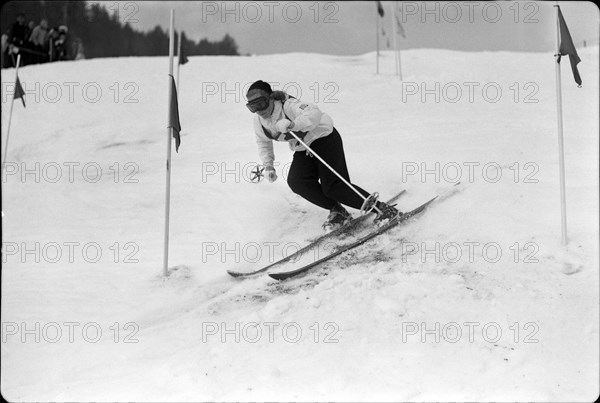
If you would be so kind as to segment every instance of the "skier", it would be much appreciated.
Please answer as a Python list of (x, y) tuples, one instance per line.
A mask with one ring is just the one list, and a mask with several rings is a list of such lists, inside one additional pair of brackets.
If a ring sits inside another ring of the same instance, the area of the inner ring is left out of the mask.
[[(246, 96), (248, 102), (246, 106), (254, 114), (254, 129), (260, 157), (265, 168), (265, 177), (272, 183), (278, 178), (273, 164), (274, 156), (272, 141), (287, 141), (294, 154), (287, 181), (292, 191), (312, 203), (330, 212), (323, 225), (323, 229), (331, 229), (341, 226), (352, 218), (350, 214), (342, 205), (360, 209), (364, 200), (342, 181), (293, 137), (287, 132), (291, 130), (345, 179), (350, 182), (341, 138), (330, 116), (320, 111), (317, 106), (299, 100), (281, 91), (273, 91), (268, 83), (258, 80), (249, 87)], [(391, 218), (400, 213), (394, 206), (378, 201), (376, 207), (381, 211), (376, 218), (377, 223)], [(352, 185), (365, 197), (371, 195), (358, 186)]]

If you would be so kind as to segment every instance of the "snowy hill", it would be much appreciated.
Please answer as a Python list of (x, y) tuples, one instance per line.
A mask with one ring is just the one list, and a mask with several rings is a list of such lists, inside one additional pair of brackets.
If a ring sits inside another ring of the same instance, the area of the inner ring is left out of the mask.
[[(161, 278), (168, 70), (167, 58), (128, 58), (87, 60), (30, 66), (18, 70), (26, 93), (27, 108), (15, 101), (6, 171), (3, 176), (2, 393), (8, 400), (261, 401), (357, 400), (361, 401), (450, 400), (592, 400), (598, 395), (598, 326), (599, 306), (598, 47), (580, 49), (583, 88), (576, 87), (566, 58), (562, 67), (569, 248), (561, 249), (554, 65), (552, 54), (496, 52), (476, 53), (415, 49), (402, 53), (403, 83), (392, 72), (394, 54), (383, 53), (381, 75), (374, 75), (374, 54), (346, 57), (298, 53), (255, 57), (193, 57), (181, 70), (179, 98), (183, 145), (172, 157), (170, 277)], [(465, 188), (434, 206), (422, 216), (304, 276), (281, 283), (262, 275), (241, 281), (227, 276), (225, 269), (252, 270), (255, 260), (282, 256), (317, 235), (327, 214), (291, 193), (285, 182), (285, 168), (292, 156), (285, 143), (275, 145), (279, 181), (252, 185), (245, 177), (258, 158), (252, 131), (252, 117), (244, 105), (244, 88), (259, 78), (317, 105), (331, 116), (344, 141), (351, 178), (369, 191), (379, 191), (384, 199), (405, 188), (399, 207), (407, 210), (459, 179)], [(2, 70), (2, 125), (3, 146), (14, 70)]]

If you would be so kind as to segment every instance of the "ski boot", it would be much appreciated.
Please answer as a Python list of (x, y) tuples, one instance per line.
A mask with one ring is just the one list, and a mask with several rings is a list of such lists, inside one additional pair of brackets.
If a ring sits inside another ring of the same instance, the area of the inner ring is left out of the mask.
[(380, 213), (378, 212), (376, 217), (373, 222), (377, 225), (382, 225), (386, 223), (390, 220), (402, 214), (399, 210), (395, 208), (396, 204), (392, 205), (387, 204), (383, 202), (377, 202), (376, 207), (382, 212)]
[(325, 231), (330, 231), (340, 227), (347, 222), (352, 218), (351, 214), (339, 203), (337, 203), (331, 209), (329, 215), (325, 221), (322, 226)]

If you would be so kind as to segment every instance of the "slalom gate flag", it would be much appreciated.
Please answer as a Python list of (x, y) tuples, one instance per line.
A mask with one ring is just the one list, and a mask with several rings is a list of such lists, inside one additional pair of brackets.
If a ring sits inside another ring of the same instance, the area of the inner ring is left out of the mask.
[(396, 16), (397, 28), (397, 33), (401, 35), (404, 38), (406, 38), (405, 32), (403, 27), (400, 21), (400, 19), (397, 14)]
[(19, 79), (17, 75), (14, 95), (14, 99), (16, 99), (20, 98), (22, 102), (24, 107), (26, 107), (25, 100), (25, 94)]
[(581, 60), (578, 55), (574, 45), (569, 31), (559, 6), (555, 6), (559, 8), (558, 9), (558, 13), (560, 32), (560, 39), (559, 54), (557, 62), (560, 64), (561, 56), (568, 55), (570, 62), (575, 81), (581, 88), (582, 81), (578, 70), (577, 65)]
[(173, 136), (176, 141), (176, 151), (177, 153), (181, 142), (180, 135), (181, 127), (179, 118), (177, 94), (176, 87), (174, 79), (172, 75), (170, 75), (171, 79), (171, 94), (169, 116), (169, 123), (168, 128), (173, 128)]
[(180, 51), (178, 62), (180, 65), (184, 65), (185, 64), (189, 61), (186, 55), (185, 54), (183, 45), (182, 43), (179, 47)]
[(384, 10), (382, 5), (380, 1), (377, 1), (377, 10), (380, 17), (384, 17)]

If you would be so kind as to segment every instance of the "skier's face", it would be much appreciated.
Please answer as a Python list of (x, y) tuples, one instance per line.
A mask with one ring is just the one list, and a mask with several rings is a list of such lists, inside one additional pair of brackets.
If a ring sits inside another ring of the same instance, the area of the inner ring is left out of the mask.
[[(265, 119), (271, 116), (274, 106), (273, 101), (269, 95), (265, 92), (261, 90), (253, 90), (248, 93), (248, 105), (254, 106), (258, 106), (258, 108), (253, 108), (249, 107), (250, 110), (257, 114), (261, 117)], [(266, 108), (261, 108), (263, 104), (267, 104)]]

